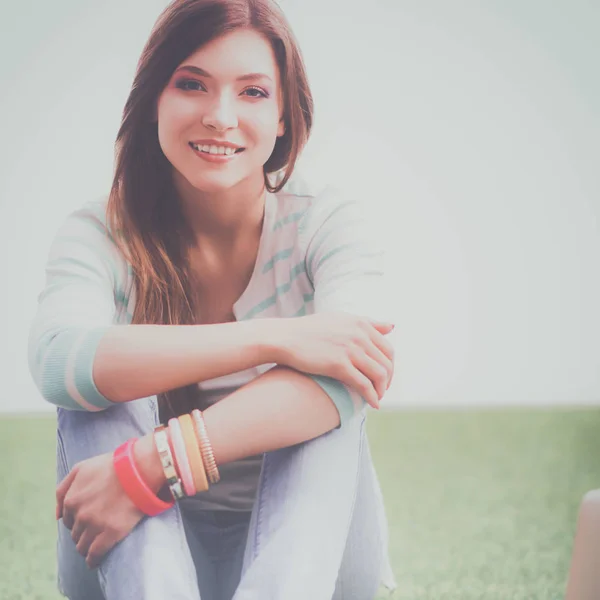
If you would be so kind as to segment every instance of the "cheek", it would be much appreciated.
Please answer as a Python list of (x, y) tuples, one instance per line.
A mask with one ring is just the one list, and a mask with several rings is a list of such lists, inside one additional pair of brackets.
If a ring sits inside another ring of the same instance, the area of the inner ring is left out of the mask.
[(197, 106), (183, 98), (179, 98), (171, 96), (166, 96), (159, 102), (157, 112), (159, 138), (162, 144), (166, 144), (173, 143), (197, 118)]
[(277, 107), (273, 108), (271, 107), (254, 115), (253, 123), (253, 127), (256, 136), (260, 141), (260, 145), (272, 147), (275, 144), (278, 131), (279, 119), (279, 111)]

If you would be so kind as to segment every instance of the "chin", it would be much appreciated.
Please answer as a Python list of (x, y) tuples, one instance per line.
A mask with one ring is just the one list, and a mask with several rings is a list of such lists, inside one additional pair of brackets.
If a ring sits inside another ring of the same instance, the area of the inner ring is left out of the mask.
[(189, 185), (199, 191), (207, 193), (212, 193), (225, 191), (232, 188), (241, 182), (243, 178), (224, 174), (220, 176), (216, 174), (208, 177), (204, 176), (202, 178), (197, 176), (188, 180)]

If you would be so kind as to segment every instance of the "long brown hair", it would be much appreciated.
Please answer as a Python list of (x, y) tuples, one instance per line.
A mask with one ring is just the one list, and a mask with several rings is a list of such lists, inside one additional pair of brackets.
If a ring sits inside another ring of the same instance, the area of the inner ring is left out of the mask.
[[(195, 314), (187, 261), (189, 232), (177, 200), (172, 180), (172, 167), (161, 150), (154, 113), (158, 99), (177, 67), (204, 44), (236, 29), (251, 28), (262, 34), (271, 43), (279, 70), (283, 96), (285, 134), (277, 139), (273, 152), (264, 166), (265, 187), (272, 192), (280, 190), (288, 180), (300, 153), (309, 137), (313, 118), (313, 102), (301, 53), (287, 20), (274, 0), (174, 0), (160, 15), (142, 52), (115, 144), (115, 171), (107, 209), (108, 225), (120, 249), (132, 267), (136, 298), (132, 324), (193, 324)], [(159, 395), (161, 418), (190, 411), (195, 400), (196, 387), (191, 385)], [(274, 173), (278, 176), (274, 185), (269, 178)]]

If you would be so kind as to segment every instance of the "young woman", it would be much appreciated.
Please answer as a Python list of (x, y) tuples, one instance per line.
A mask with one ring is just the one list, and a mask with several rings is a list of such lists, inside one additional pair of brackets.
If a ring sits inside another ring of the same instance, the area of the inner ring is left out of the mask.
[(356, 205), (329, 190), (315, 194), (287, 182), (311, 129), (313, 104), (301, 55), (285, 18), (272, 0), (176, 0), (161, 15), (143, 52), (118, 134), (115, 175), (108, 201), (89, 203), (66, 219), (51, 248), (45, 285), (30, 335), (30, 369), (45, 399), (57, 405), (57, 496), (59, 589), (70, 599), (293, 600), (372, 600), (380, 583), (395, 587), (387, 556), (387, 525), (378, 481), (371, 461), (364, 423), (367, 403), (377, 408), (393, 375), (393, 349), (385, 336), (394, 327), (381, 318), (381, 253), (369, 238)]

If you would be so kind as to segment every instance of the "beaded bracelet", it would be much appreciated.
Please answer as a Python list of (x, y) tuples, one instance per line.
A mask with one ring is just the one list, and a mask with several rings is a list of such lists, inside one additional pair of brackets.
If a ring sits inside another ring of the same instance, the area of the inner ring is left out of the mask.
[(174, 455), (175, 459), (186, 496), (194, 496), (196, 492), (191, 470), (179, 421), (177, 418), (171, 418), (168, 422), (169, 431)]
[(215, 461), (211, 443), (210, 442), (206, 428), (204, 418), (200, 410), (194, 409), (191, 414), (194, 422), (196, 434), (198, 439), (202, 456), (208, 479), (212, 485), (220, 480), (220, 475)]
[(133, 447), (138, 438), (133, 438), (128, 440), (118, 447), (113, 454), (113, 463), (117, 477), (123, 488), (128, 496), (134, 504), (140, 511), (149, 516), (155, 516), (165, 511), (173, 506), (173, 502), (165, 502), (156, 496), (144, 481), (136, 466), (133, 455)]
[(160, 425), (154, 429), (154, 440), (160, 458), (167, 484), (174, 500), (178, 500), (185, 496), (182, 487), (182, 483), (178, 475), (169, 443), (167, 431), (164, 425)]

